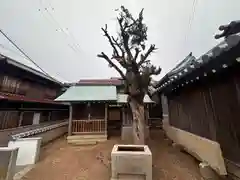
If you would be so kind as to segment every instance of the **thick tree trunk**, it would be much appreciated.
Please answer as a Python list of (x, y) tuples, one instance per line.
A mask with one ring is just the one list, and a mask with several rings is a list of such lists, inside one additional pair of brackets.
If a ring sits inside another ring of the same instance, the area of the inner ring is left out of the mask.
[(132, 112), (133, 118), (133, 143), (136, 144), (145, 144), (145, 119), (144, 104), (138, 102), (133, 99), (130, 102), (129, 101)]

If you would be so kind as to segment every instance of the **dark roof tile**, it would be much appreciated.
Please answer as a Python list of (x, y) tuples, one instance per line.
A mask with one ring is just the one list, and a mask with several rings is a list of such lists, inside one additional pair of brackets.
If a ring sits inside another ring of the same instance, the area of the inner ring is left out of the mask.
[[(171, 71), (164, 76), (159, 82), (156, 87), (157, 87), (159, 92), (163, 90), (174, 82), (178, 82), (181, 79), (187, 75), (191, 74), (200, 67), (207, 66), (210, 62), (219, 60), (218, 59), (217, 57), (220, 56), (226, 52), (239, 45), (240, 45), (240, 33), (236, 33), (238, 34), (233, 34), (226, 37), (223, 41), (206, 53), (199, 58), (197, 59), (190, 57), (189, 55)], [(227, 59), (227, 61), (231, 61), (231, 59)], [(240, 50), (239, 52), (239, 57), (240, 55)], [(187, 71), (183, 70), (187, 69)]]

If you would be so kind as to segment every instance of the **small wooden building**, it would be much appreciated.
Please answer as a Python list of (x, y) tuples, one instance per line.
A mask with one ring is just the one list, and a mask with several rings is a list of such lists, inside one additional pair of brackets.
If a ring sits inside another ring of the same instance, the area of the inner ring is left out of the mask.
[[(70, 140), (72, 135), (92, 135), (100, 135), (106, 139), (110, 136), (123, 136), (126, 128), (128, 133), (132, 133), (131, 129), (132, 123), (132, 117), (130, 108), (127, 103), (127, 95), (123, 93), (123, 84), (122, 80), (118, 79), (109, 79), (107, 80), (86, 80), (76, 84), (72, 86), (64, 93), (55, 100), (57, 101), (70, 103), (69, 124), (69, 138)], [(144, 100), (146, 104), (146, 122), (148, 125), (148, 116), (149, 118), (148, 109), (148, 104), (152, 104), (154, 103), (147, 95)]]
[(55, 98), (62, 93), (63, 85), (59, 82), (44, 74), (34, 69), (24, 65), (10, 58), (0, 54), (0, 116), (2, 117), (0, 120), (0, 130), (3, 129), (14, 128), (20, 126), (33, 125), (34, 114), (40, 114), (38, 121), (45, 122), (53, 119), (58, 120), (66, 118), (68, 110), (68, 106), (54, 101)]
[(66, 92), (56, 99), (56, 101), (66, 102), (70, 103), (69, 124), (69, 129), (68, 134), (69, 136), (73, 135), (86, 134), (96, 134), (107, 135), (107, 120), (108, 114), (107, 109), (109, 104), (117, 101), (116, 86), (100, 86), (88, 85), (86, 86), (73, 86), (69, 88)]
[(164, 128), (168, 136), (174, 141), (184, 146), (187, 151), (188, 151), (201, 161), (207, 162), (214, 170), (220, 174), (225, 175), (227, 167), (228, 172), (233, 173), (240, 178), (238, 167), (240, 167), (240, 125), (239, 121), (240, 113), (240, 34), (233, 34), (220, 43), (215, 47), (197, 59), (190, 54), (158, 83), (158, 89), (161, 94), (167, 97), (168, 103), (169, 120), (165, 119), (164, 124)]
[(27, 131), (31, 129), (37, 128), (48, 125), (57, 124), (61, 122), (68, 117), (69, 106), (61, 103), (55, 102), (54, 99), (62, 93), (63, 84), (59, 82), (43, 73), (22, 64), (7, 56), (0, 54), (0, 146), (6, 146), (9, 139), (11, 139), (10, 135), (12, 135)]

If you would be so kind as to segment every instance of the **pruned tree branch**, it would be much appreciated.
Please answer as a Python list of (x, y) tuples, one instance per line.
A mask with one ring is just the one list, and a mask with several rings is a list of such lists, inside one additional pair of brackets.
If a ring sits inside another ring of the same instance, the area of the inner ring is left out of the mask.
[[(105, 59), (108, 63), (118, 71), (125, 81), (126, 92), (132, 97), (139, 100), (142, 103), (144, 94), (147, 93), (151, 78), (152, 75), (157, 75), (161, 72), (161, 68), (157, 68), (150, 63), (149, 56), (156, 48), (154, 44), (152, 45), (145, 51), (147, 36), (147, 27), (143, 20), (143, 8), (136, 19), (134, 18), (130, 12), (123, 6), (118, 10), (120, 15), (116, 18), (119, 26), (120, 27), (116, 37), (110, 35), (107, 29), (107, 24), (102, 30), (107, 38), (110, 44), (113, 49), (113, 54), (110, 58), (102, 52), (98, 57)], [(113, 60), (114, 59), (126, 70), (125, 74), (120, 70)], [(143, 50), (146, 53), (142, 53)]]
[(162, 69), (159, 67), (152, 66), (150, 75), (159, 75), (160, 74)]
[(140, 52), (139, 48), (135, 48), (135, 52), (134, 61), (136, 62), (138, 56)]
[(140, 61), (138, 63), (139, 66), (145, 62), (150, 54), (155, 50), (157, 49), (153, 43), (148, 50), (145, 55), (142, 55)]
[(117, 39), (115, 39), (112, 35), (112, 39), (116, 46), (120, 49), (121, 53), (121, 57), (125, 58), (124, 57), (124, 51)]
[(123, 72), (119, 69), (117, 65), (112, 62), (107, 55), (103, 52), (102, 53), (97, 55), (99, 57), (104, 59), (113, 67), (118, 71), (122, 78), (126, 80), (126, 78)]
[(129, 47), (129, 34), (126, 32), (125, 31), (126, 26), (125, 29), (123, 25), (122, 26), (123, 19), (121, 18), (117, 18), (120, 28), (121, 34), (123, 41), (123, 46), (125, 50), (125, 51), (130, 59), (132, 59), (132, 55), (131, 51)]
[(104, 33), (104, 36), (106, 36), (108, 40), (114, 51), (113, 55), (115, 55), (119, 57), (119, 55), (118, 51), (113, 42), (109, 34), (108, 33), (107, 29), (107, 25), (105, 25), (105, 29), (103, 28), (101, 28)]
[(159, 75), (161, 71), (161, 68), (159, 67), (155, 67), (157, 66), (149, 65), (151, 66), (147, 66), (143, 67), (142, 71), (142, 75), (145, 76), (149, 76), (149, 77), (153, 75)]
[[(131, 106), (132, 111), (135, 115), (136, 127), (138, 127), (137, 123), (141, 122), (142, 126), (143, 127), (145, 123), (144, 120), (144, 115), (140, 116), (136, 115), (136, 111), (140, 111), (140, 107), (143, 107), (144, 103), (144, 97), (146, 93), (149, 93), (148, 89), (151, 81), (151, 75), (156, 75), (160, 73), (161, 69), (154, 66), (150, 63), (149, 57), (152, 52), (156, 50), (155, 45), (151, 45), (149, 49), (145, 49), (146, 45), (148, 28), (147, 27), (143, 20), (143, 8), (137, 17), (135, 19), (132, 15), (123, 5), (121, 8), (117, 10), (119, 13), (117, 19), (120, 29), (117, 33), (116, 37), (110, 36), (107, 30), (107, 26), (101, 29), (104, 33), (113, 49), (113, 54), (111, 58), (110, 58), (103, 52), (97, 56), (104, 59), (109, 63), (109, 65), (117, 70), (124, 80), (125, 91), (128, 95), (128, 101)], [(124, 67), (126, 71), (123, 73), (118, 67), (117, 62)], [(141, 138), (144, 143), (144, 127), (141, 130), (142, 134)], [(117, 61), (112, 61), (113, 58)], [(147, 50), (143, 53), (141, 52)], [(141, 109), (144, 110), (144, 108)]]
[[(104, 36), (106, 36), (109, 42), (113, 49), (113, 54), (111, 59), (116, 59), (122, 67), (126, 67), (126, 63), (124, 59), (124, 51), (121, 47), (119, 43), (118, 44), (117, 40), (115, 40), (113, 36), (110, 36), (107, 30), (107, 25), (105, 25), (105, 29), (103, 28), (101, 28), (104, 33)], [(121, 51), (122, 52), (121, 57), (118, 51), (117, 46)]]

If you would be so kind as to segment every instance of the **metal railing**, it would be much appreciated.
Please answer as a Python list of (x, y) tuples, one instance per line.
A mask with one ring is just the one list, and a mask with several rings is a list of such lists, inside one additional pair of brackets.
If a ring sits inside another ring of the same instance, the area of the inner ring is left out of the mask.
[(73, 134), (90, 133), (105, 133), (107, 129), (107, 124), (105, 120), (103, 119), (95, 119), (93, 120), (73, 120), (72, 123), (72, 132)]

